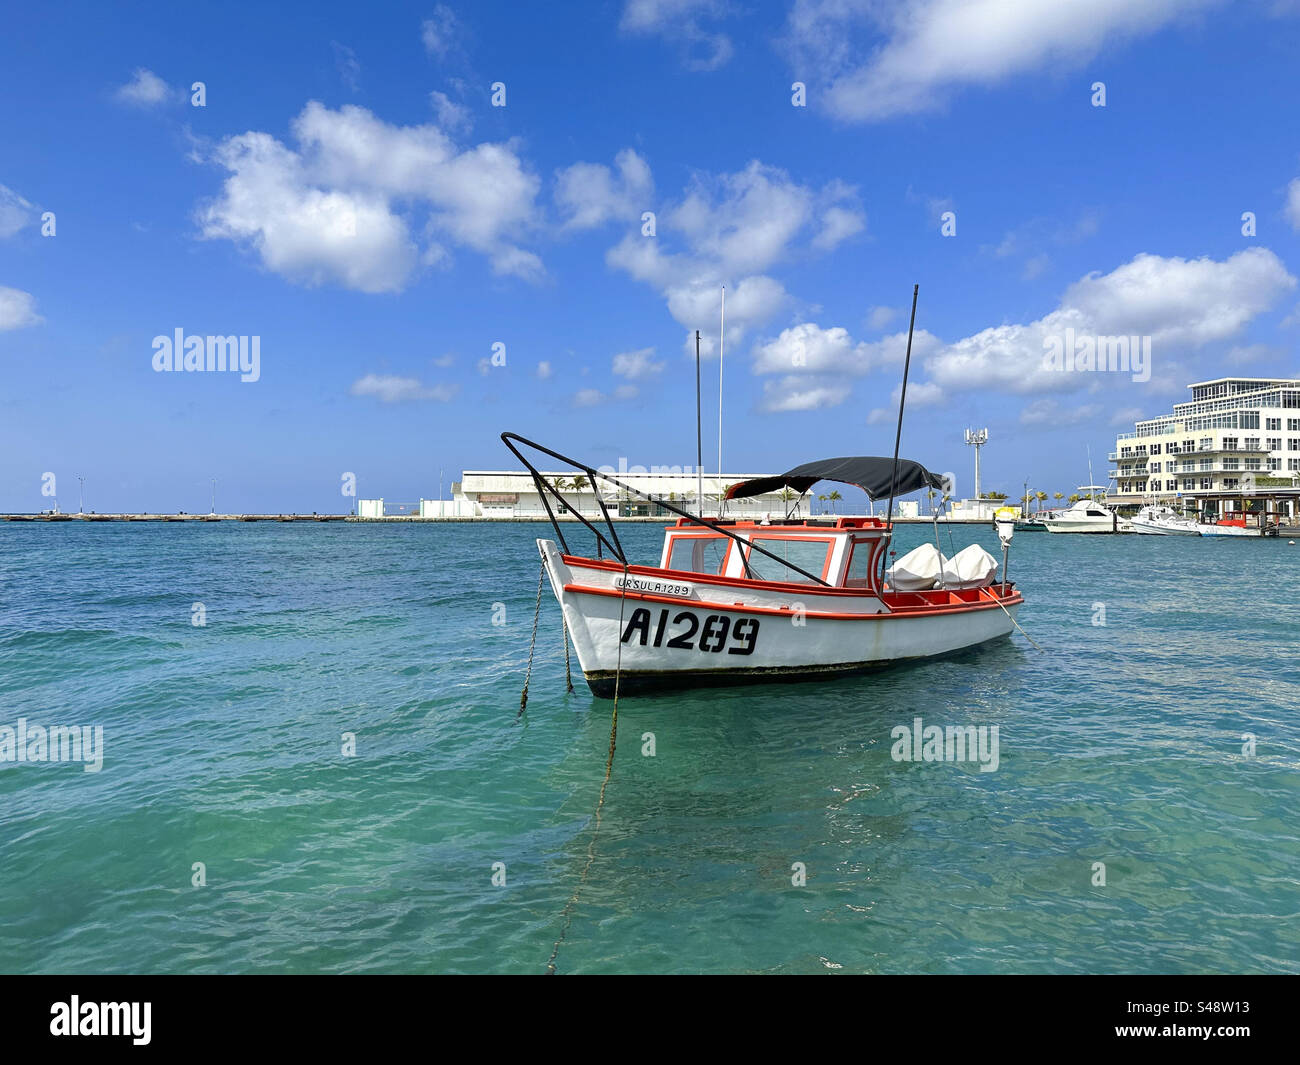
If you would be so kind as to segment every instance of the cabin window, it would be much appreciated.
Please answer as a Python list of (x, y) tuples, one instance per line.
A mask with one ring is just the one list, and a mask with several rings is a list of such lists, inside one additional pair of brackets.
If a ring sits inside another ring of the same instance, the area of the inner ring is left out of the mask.
[(727, 550), (728, 542), (726, 537), (678, 536), (673, 538), (668, 563), (668, 569), (691, 572), (715, 574), (721, 574)]
[(871, 561), (872, 557), (872, 541), (868, 540), (854, 541), (844, 585), (851, 588), (868, 588), (872, 587)]
[(811, 583), (807, 577), (777, 560), (782, 560), (820, 578), (824, 573), (831, 546), (830, 540), (805, 540), (752, 537), (750, 542), (765, 549), (777, 558), (751, 550), (748, 556), (750, 574), (754, 579), (798, 583)]

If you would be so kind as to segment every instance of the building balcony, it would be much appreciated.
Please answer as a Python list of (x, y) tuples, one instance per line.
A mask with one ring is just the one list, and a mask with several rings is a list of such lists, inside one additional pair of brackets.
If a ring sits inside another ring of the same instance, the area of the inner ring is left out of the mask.
[(1256, 454), (1267, 453), (1269, 449), (1259, 446), (1240, 446), (1228, 448), (1213, 445), (1208, 447), (1183, 448), (1180, 453), (1185, 454)]

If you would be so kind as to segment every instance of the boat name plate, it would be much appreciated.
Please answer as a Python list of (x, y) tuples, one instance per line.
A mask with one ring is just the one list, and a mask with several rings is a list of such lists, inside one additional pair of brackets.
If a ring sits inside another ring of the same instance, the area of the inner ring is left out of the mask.
[(669, 595), (682, 598), (689, 598), (693, 592), (693, 586), (687, 583), (673, 582), (657, 579), (632, 576), (615, 576), (614, 581), (614, 587), (632, 592), (641, 592), (653, 594)]

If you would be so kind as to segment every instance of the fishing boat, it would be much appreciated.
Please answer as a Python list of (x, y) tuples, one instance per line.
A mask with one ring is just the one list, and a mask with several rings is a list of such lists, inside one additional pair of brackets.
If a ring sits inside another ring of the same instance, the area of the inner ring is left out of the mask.
[(1082, 498), (1068, 508), (1043, 517), (1042, 522), (1050, 533), (1101, 533), (1106, 534), (1132, 531), (1127, 519), (1122, 519), (1102, 502), (1091, 498)]
[(1277, 522), (1270, 520), (1269, 516), (1251, 512), (1229, 511), (1216, 521), (1203, 523), (1197, 526), (1197, 530), (1201, 536), (1212, 537), (1275, 537), (1279, 535), (1279, 528)]
[(1171, 507), (1161, 504), (1144, 505), (1129, 521), (1135, 533), (1153, 535), (1199, 535), (1200, 529), (1198, 523), (1180, 515)]
[[(894, 526), (877, 516), (742, 522), (694, 515), (589, 466), (511, 433), (501, 438), (530, 471), (556, 535), (536, 540), (543, 568), (562, 611), (569, 638), (591, 691), (600, 698), (666, 689), (781, 680), (805, 680), (867, 671), (904, 661), (944, 655), (1009, 636), (1024, 597), (1005, 574), (1013, 523), (1002, 523), (1003, 564), (976, 545), (946, 560), (933, 545), (888, 563)], [(568, 514), (595, 535), (595, 557), (572, 550), (550, 500), (566, 506), (562, 494), (521, 451), (522, 445), (581, 471), (592, 486), (602, 482), (638, 495), (678, 516), (667, 528), (657, 566), (631, 564), (600, 492), (596, 497), (604, 519), (593, 523), (570, 506)], [(740, 499), (786, 489), (799, 499), (823, 479), (857, 487), (874, 500), (892, 498), (917, 490), (943, 487), (942, 479), (915, 461), (877, 457), (851, 457), (810, 462), (777, 476), (750, 479), (728, 487), (726, 499)]]

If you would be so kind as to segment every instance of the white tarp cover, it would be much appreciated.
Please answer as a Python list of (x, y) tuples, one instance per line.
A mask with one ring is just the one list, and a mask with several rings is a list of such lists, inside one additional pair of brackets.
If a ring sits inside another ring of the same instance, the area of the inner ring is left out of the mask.
[(960, 551), (950, 559), (945, 559), (942, 569), (942, 585), (951, 589), (965, 589), (985, 587), (994, 581), (999, 564), (997, 559), (977, 544), (971, 544)]
[(897, 559), (887, 572), (890, 584), (899, 591), (915, 591), (931, 589), (935, 586), (943, 567), (943, 557), (934, 545), (926, 543)]

